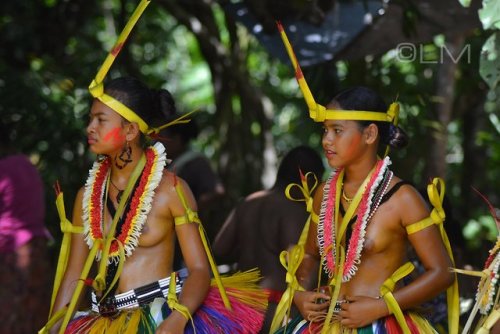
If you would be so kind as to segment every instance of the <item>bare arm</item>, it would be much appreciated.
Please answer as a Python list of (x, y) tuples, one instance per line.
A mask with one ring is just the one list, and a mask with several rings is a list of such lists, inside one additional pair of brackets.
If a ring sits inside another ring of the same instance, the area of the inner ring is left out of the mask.
[(215, 238), (212, 248), (215, 256), (220, 259), (224, 262), (228, 263), (235, 262), (238, 257), (238, 247), (236, 247), (237, 235), (237, 207), (231, 211), (229, 215), (226, 219), (221, 229)]
[[(179, 303), (187, 307), (191, 315), (195, 312), (205, 299), (210, 285), (210, 279), (209, 264), (199, 232), (197, 224), (192, 222), (176, 226), (176, 232), (182, 252), (189, 274), (184, 283), (179, 299)], [(158, 328), (157, 333), (183, 333), (184, 328), (188, 320), (183, 315), (174, 310), (169, 317)], [(173, 217), (178, 217), (185, 214), (185, 209), (177, 196), (172, 196), (172, 200), (170, 205), (170, 209)], [(186, 183), (182, 180), (178, 179), (182, 186), (183, 192), (189, 207), (195, 212), (197, 208), (193, 195)]]
[[(70, 301), (86, 260), (89, 253), (89, 249), (84, 239), (83, 234), (72, 234), (68, 264), (59, 289), (54, 305), (53, 314), (67, 305)], [(82, 217), (82, 207), (83, 187), (78, 192), (75, 201), (72, 222), (74, 226), (83, 226)], [(57, 331), (60, 325), (60, 322), (53, 327), (52, 332)]]
[[(437, 227), (433, 225), (408, 236), (409, 239), (425, 269), (424, 273), (411, 283), (393, 293), (396, 300), (401, 309), (406, 310), (421, 304), (437, 295), (453, 283), (453, 274), (448, 270), (451, 265), (451, 261), (446, 251)], [(351, 303), (342, 305), (343, 311), (339, 314), (343, 317), (342, 324), (347, 327), (356, 328), (364, 326), (379, 318), (389, 315), (389, 309), (383, 299), (376, 299), (369, 297), (356, 296), (347, 298)], [(429, 216), (429, 211), (424, 201), (414, 188), (409, 186), (404, 186), (390, 199), (396, 203), (397, 213), (402, 229)]]
[[(394, 293), (395, 297), (402, 309), (407, 309), (420, 304), (434, 297), (438, 294), (443, 291), (453, 283), (454, 276), (449, 269), (452, 265), (451, 260), (442, 241), (437, 225), (433, 225), (410, 235), (408, 237), (426, 271), (410, 284)], [(405, 185), (397, 198), (401, 200), (400, 212), (402, 220), (402, 225), (405, 227), (411, 224), (419, 221), (429, 216), (429, 212), (424, 201), (414, 188)]]
[[(306, 243), (304, 249), (304, 257), (297, 271), (296, 276), (299, 283), (306, 291), (296, 291), (294, 298), (294, 302), (302, 316), (306, 319), (321, 318), (325, 313), (329, 305), (330, 296), (328, 294), (312, 291), (316, 288), (318, 279), (318, 272), (320, 261), (319, 249), (317, 243), (317, 225), (311, 222)], [(315, 194), (313, 204), (313, 211), (317, 214), (320, 210), (324, 184), (321, 184)], [(324, 299), (327, 302), (319, 303), (316, 302), (320, 299)]]

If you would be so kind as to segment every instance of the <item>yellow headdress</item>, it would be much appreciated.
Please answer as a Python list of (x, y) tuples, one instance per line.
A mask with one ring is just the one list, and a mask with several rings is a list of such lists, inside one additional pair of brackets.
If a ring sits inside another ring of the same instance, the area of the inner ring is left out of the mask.
[(309, 115), (315, 122), (322, 122), (326, 120), (360, 120), (375, 121), (390, 122), (395, 125), (397, 125), (399, 110), (399, 104), (395, 102), (391, 104), (387, 112), (385, 113), (369, 111), (347, 110), (335, 110), (327, 109), (322, 105), (318, 104), (315, 100), (304, 77), (297, 59), (281, 23), (277, 22), (278, 29), (281, 35), (282, 39), (295, 71), (295, 75), (306, 102), (309, 109)]
[(159, 133), (159, 131), (174, 124), (190, 122), (185, 118), (195, 111), (186, 114), (173, 121), (156, 128), (150, 127), (139, 115), (119, 101), (104, 92), (104, 88), (103, 81), (118, 54), (121, 50), (134, 26), (150, 2), (150, 0), (142, 0), (137, 7), (118, 38), (115, 44), (109, 53), (95, 77), (89, 86), (89, 90), (92, 96), (100, 101), (118, 113), (128, 121), (137, 123), (141, 132), (148, 136)]

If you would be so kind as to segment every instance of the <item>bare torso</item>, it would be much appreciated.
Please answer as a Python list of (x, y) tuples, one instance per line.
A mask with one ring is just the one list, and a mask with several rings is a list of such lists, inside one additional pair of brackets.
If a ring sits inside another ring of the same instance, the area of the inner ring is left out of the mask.
[[(406, 257), (407, 238), (405, 230), (401, 223), (394, 198), (398, 195), (397, 191), (390, 199), (379, 207), (376, 213), (368, 224), (360, 263), (356, 274), (350, 281), (343, 284), (341, 291), (341, 300), (346, 296), (357, 296), (378, 297), (380, 294), (379, 289), (385, 280), (391, 276), (404, 262)], [(391, 186), (397, 183), (393, 180)]]
[[(169, 203), (172, 196), (177, 196), (172, 181), (172, 177), (170, 173), (165, 172), (163, 178), (156, 191), (151, 210), (141, 232), (138, 245), (130, 257), (126, 258), (116, 293), (121, 293), (158, 280), (169, 276), (172, 270), (175, 236), (175, 232), (172, 213), (169, 208)], [(111, 217), (106, 209), (107, 224), (111, 224)], [(114, 198), (114, 193), (110, 191), (111, 198)]]

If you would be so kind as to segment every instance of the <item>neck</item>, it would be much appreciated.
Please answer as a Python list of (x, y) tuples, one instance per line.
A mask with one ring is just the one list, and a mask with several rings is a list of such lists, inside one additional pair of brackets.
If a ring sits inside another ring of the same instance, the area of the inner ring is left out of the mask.
[(344, 184), (347, 184), (357, 189), (363, 182), (369, 174), (377, 162), (377, 158), (375, 154), (375, 156), (369, 158), (345, 167), (344, 180)]
[(116, 186), (122, 190), (126, 187), (128, 181), (131, 175), (138, 163), (144, 151), (139, 145), (135, 145), (131, 143), (131, 147), (130, 162), (126, 164), (120, 165), (124, 167), (119, 168), (115, 162), (121, 154), (121, 150), (118, 152), (110, 156), (112, 160), (111, 163), (111, 179)]

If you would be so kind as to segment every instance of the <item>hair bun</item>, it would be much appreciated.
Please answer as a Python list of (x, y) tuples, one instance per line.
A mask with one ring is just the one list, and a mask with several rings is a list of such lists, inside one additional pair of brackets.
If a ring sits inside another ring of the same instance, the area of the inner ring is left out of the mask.
[(392, 147), (398, 149), (407, 146), (408, 142), (408, 137), (406, 133), (398, 126), (396, 126), (392, 124), (390, 124), (389, 129), (389, 133), (388, 140), (387, 144)]

